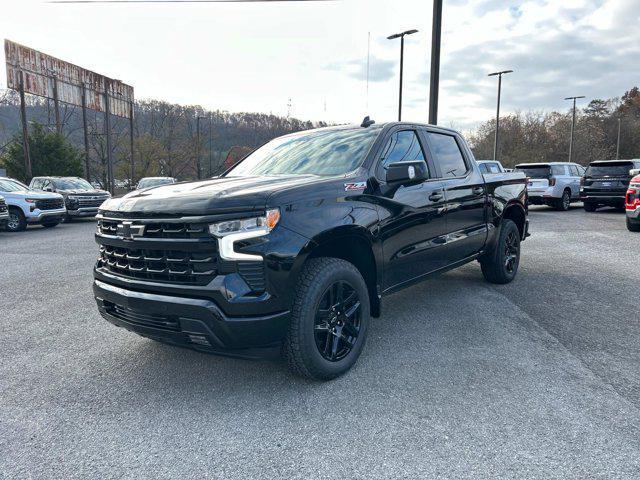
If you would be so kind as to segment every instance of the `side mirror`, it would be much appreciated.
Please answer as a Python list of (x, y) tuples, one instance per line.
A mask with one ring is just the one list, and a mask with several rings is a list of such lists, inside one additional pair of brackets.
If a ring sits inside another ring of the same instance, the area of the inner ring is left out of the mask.
[(632, 176), (640, 175), (640, 169), (631, 169), (629, 172), (630, 176), (634, 177)]
[(428, 177), (427, 172), (427, 167), (425, 161), (404, 161), (388, 164), (386, 172), (386, 183), (391, 184), (404, 185), (422, 182)]
[(44, 190), (48, 192), (52, 192), (53, 191), (51, 187), (46, 187)]

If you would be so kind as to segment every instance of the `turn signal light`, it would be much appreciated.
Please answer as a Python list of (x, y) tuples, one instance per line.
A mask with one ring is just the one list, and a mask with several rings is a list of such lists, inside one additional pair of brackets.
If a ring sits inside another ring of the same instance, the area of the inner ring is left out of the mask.
[(549, 181), (549, 186), (555, 186), (556, 184), (556, 178), (550, 178)]

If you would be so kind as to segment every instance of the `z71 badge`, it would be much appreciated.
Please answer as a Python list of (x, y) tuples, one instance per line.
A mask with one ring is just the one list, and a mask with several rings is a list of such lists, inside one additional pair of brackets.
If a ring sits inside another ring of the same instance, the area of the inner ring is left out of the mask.
[(364, 190), (366, 187), (366, 181), (362, 182), (344, 183), (345, 191), (351, 191)]

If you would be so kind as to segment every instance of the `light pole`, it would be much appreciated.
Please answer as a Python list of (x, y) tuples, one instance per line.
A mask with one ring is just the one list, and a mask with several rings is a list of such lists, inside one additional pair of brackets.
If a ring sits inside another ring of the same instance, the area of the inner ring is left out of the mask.
[(201, 167), (200, 148), (201, 148), (200, 141), (200, 120), (206, 117), (196, 116), (197, 123), (196, 136), (196, 159), (197, 177), (199, 181), (202, 177)]
[(212, 151), (213, 153), (212, 146), (212, 115), (210, 112), (209, 117), (209, 177), (213, 176), (212, 175)]
[(616, 155), (616, 160), (619, 160), (620, 145), (621, 127), (621, 117), (619, 114), (617, 121), (618, 125), (617, 134)]
[(403, 78), (403, 68), (404, 46), (404, 37), (418, 32), (416, 29), (412, 29), (399, 33), (388, 36), (387, 39), (391, 40), (394, 39), (399, 38), (401, 39), (400, 60), (400, 70), (399, 93), (398, 121), (401, 121), (402, 109), (402, 100)]
[(440, 61), (441, 39), (442, 9), (443, 0), (433, 0), (432, 36), (431, 62), (430, 75), (429, 112), (429, 124), (437, 125), (438, 107), (439, 79)]
[(487, 75), (490, 76), (498, 76), (498, 87), (497, 104), (496, 123), (494, 145), (494, 150), (493, 159), (497, 161), (498, 159), (498, 153), (499, 131), (500, 105), (501, 99), (501, 88), (502, 76), (513, 72), (513, 70), (503, 70), (505, 71), (494, 72)]
[(572, 117), (571, 132), (570, 136), (569, 157), (569, 162), (572, 162), (573, 146), (574, 138), (574, 134), (576, 115), (576, 100), (579, 99), (585, 98), (585, 96), (575, 96), (571, 97), (566, 97), (565, 100), (573, 100)]

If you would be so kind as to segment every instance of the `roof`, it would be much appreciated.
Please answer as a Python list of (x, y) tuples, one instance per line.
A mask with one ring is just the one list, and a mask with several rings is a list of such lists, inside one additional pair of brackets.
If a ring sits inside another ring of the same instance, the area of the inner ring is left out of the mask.
[(640, 163), (640, 159), (621, 159), (617, 160), (599, 160), (593, 161), (589, 164), (600, 164), (621, 163)]
[(574, 162), (536, 162), (534, 163), (521, 163), (516, 165), (516, 167), (523, 166), (543, 166), (564, 165), (578, 165)]

